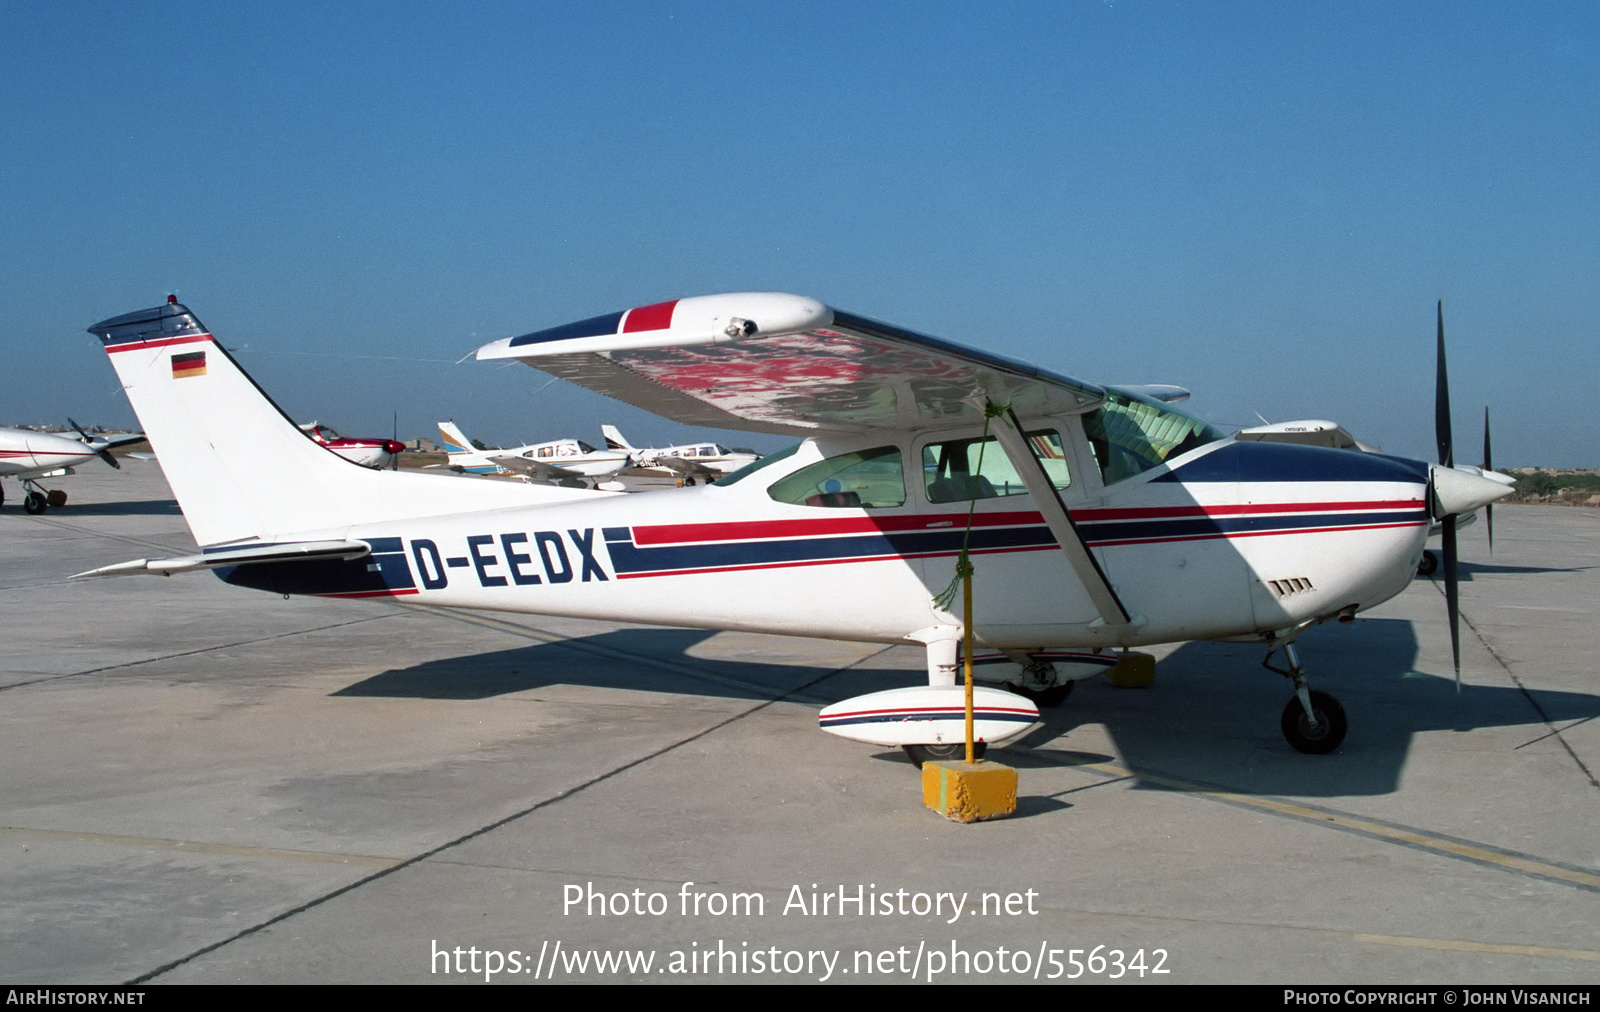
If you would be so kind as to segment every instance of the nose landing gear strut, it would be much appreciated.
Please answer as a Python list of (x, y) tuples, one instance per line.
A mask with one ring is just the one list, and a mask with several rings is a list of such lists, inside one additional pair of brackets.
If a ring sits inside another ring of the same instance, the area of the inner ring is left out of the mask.
[(1271, 660), (1277, 648), (1270, 649), (1262, 663), (1263, 667), (1292, 679), (1296, 692), (1286, 705), (1281, 718), (1281, 727), (1285, 738), (1291, 746), (1302, 753), (1319, 755), (1333, 752), (1344, 740), (1348, 726), (1347, 717), (1340, 703), (1329, 694), (1311, 690), (1293, 643), (1286, 643), (1281, 647), (1290, 666), (1286, 669), (1272, 665)]

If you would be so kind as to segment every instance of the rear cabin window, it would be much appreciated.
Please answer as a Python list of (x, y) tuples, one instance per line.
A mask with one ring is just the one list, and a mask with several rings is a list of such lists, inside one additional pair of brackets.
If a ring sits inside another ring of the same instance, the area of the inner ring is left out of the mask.
[[(996, 438), (975, 437), (929, 444), (923, 450), (922, 456), (926, 493), (929, 503), (948, 503), (1027, 494), (1026, 486)], [(1036, 430), (1025, 435), (1055, 489), (1062, 490), (1070, 486), (1070, 476), (1060, 434), (1052, 430)]]
[(888, 446), (834, 456), (808, 466), (775, 482), (769, 489), (769, 497), (780, 503), (829, 508), (882, 508), (902, 506), (905, 500), (902, 454), (898, 447)]

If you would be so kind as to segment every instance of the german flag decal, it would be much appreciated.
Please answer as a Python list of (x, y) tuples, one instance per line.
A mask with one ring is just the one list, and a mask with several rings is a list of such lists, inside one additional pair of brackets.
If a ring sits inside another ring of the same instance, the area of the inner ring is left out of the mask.
[(190, 353), (173, 355), (171, 359), (173, 379), (206, 375), (206, 355), (204, 351)]

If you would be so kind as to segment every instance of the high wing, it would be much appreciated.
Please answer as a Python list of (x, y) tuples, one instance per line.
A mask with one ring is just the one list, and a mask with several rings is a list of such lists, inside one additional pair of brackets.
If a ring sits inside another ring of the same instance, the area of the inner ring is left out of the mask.
[(495, 342), (478, 349), (477, 359), (516, 359), (571, 382), (676, 421), (709, 427), (804, 436), (885, 428), (911, 430), (981, 418), (983, 400), (1009, 404), (1019, 412), (1086, 410), (1103, 400), (1104, 389), (1024, 363), (975, 350), (831, 308), (813, 299), (777, 293), (740, 293), (682, 299), (644, 306)]
[(1168, 384), (1126, 384), (1117, 386), (1117, 389), (1145, 396), (1166, 403), (1178, 403), (1188, 400), (1192, 394), (1187, 388)]
[(1011, 423), (994, 426), (994, 433), (1028, 488), (1045, 521), (1107, 625), (1142, 625), (1146, 618), (1130, 614), (1119, 599), (1022, 433), (1018, 414), (1085, 412), (1105, 400), (1105, 389), (1025, 364), (833, 309), (813, 299), (778, 293), (742, 293), (689, 298), (639, 307), (492, 343), (477, 350), (478, 359), (517, 359), (556, 376), (677, 421), (721, 428), (810, 436), (880, 429), (912, 431), (983, 419), (987, 410), (1002, 409)]

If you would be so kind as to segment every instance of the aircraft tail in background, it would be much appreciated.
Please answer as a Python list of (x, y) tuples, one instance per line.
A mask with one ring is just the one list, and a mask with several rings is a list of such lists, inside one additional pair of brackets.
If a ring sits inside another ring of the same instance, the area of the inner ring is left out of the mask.
[(608, 449), (627, 452), (633, 454), (637, 449), (626, 440), (617, 427), (609, 424), (604, 424), (600, 427)]
[(438, 423), (442, 443), (448, 454), (450, 469), (466, 473), (481, 474), (509, 473), (503, 468), (494, 462), (486, 452), (478, 450), (452, 419)]

